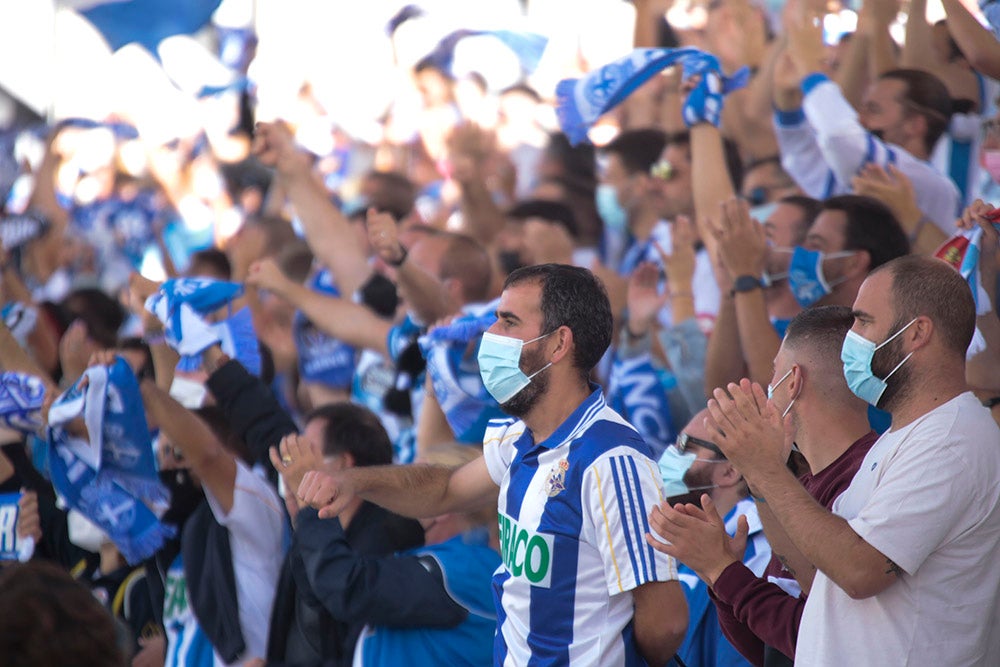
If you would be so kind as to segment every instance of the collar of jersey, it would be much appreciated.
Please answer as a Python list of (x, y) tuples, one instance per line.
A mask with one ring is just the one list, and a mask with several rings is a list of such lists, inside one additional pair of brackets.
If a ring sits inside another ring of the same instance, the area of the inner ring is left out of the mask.
[(595, 414), (605, 407), (606, 403), (600, 386), (594, 383), (589, 383), (591, 393), (552, 434), (550, 437), (536, 445), (550, 449), (554, 449), (574, 439), (590, 422)]

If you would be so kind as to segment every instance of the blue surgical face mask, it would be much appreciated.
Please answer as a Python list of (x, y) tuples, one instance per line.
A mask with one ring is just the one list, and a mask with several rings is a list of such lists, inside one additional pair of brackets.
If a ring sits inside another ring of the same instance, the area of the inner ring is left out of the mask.
[(752, 206), (749, 211), (750, 217), (756, 220), (758, 223), (763, 224), (769, 219), (776, 209), (780, 202), (770, 202)]
[(849, 251), (827, 254), (797, 246), (793, 251), (788, 273), (789, 287), (800, 306), (804, 308), (808, 308), (832, 292), (832, 288), (846, 280), (846, 278), (830, 281), (824, 276), (823, 265), (823, 260), (852, 256), (854, 251)]
[(507, 402), (527, 386), (534, 376), (551, 366), (551, 362), (536, 371), (529, 376), (520, 369), (521, 352), (524, 345), (543, 339), (554, 332), (547, 333), (527, 341), (491, 333), (485, 332), (479, 347), (478, 358), (480, 373), (486, 389), (497, 402), (502, 405)]
[(681, 452), (677, 445), (670, 445), (664, 451), (659, 460), (658, 464), (664, 486), (664, 498), (670, 498), (698, 491), (705, 491), (716, 487), (716, 485), (691, 487), (683, 480), (694, 463), (699, 460), (709, 463), (726, 463), (726, 459), (699, 459), (694, 451)]
[[(776, 384), (772, 385), (769, 384), (767, 388), (767, 396), (768, 400), (772, 400), (774, 390), (784, 382), (791, 374), (793, 369), (789, 369), (779, 380)], [(794, 397), (782, 413), (782, 420), (786, 417), (793, 405), (796, 399)]]
[(626, 228), (628, 215), (619, 202), (614, 187), (606, 183), (600, 183), (596, 190), (595, 201), (598, 212), (608, 230), (620, 233)]
[(912, 352), (900, 361), (885, 378), (876, 378), (871, 369), (871, 363), (875, 352), (885, 346), (915, 322), (915, 318), (878, 345), (851, 330), (847, 334), (841, 352), (845, 378), (850, 389), (858, 397), (876, 407), (887, 386), (886, 382), (911, 356)]

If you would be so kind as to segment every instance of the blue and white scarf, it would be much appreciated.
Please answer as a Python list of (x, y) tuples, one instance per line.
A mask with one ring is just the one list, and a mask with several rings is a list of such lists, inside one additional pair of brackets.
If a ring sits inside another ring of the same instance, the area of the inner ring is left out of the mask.
[(685, 120), (695, 121), (699, 116), (717, 125), (722, 96), (745, 85), (749, 79), (749, 71), (745, 66), (731, 77), (722, 76), (719, 62), (715, 56), (694, 48), (646, 48), (633, 50), (631, 54), (603, 66), (579, 79), (564, 79), (556, 86), (557, 114), (563, 131), (574, 145), (586, 139), (588, 130), (601, 116), (617, 106), (638, 88), (659, 72), (675, 64), (682, 65), (684, 80), (696, 75), (702, 75), (702, 82), (689, 96), (684, 109)]
[[(69, 507), (78, 511), (102, 529), (116, 545), (128, 563), (135, 564), (151, 556), (176, 532), (173, 527), (160, 523), (158, 516), (169, 504), (169, 493), (159, 480), (148, 426), (136, 378), (123, 358), (118, 357), (112, 367), (96, 366), (89, 368), (79, 380), (53, 403), (49, 413), (50, 470), (52, 483)], [(87, 427), (89, 441), (71, 435), (66, 429), (67, 423), (82, 416)]]
[(419, 339), (420, 348), (427, 362), (427, 372), (431, 378), (435, 396), (457, 441), (463, 443), (481, 443), (489, 420), (506, 417), (498, 403), (486, 390), (481, 377), (477, 358), (479, 343), (483, 333), (497, 320), (494, 313), (495, 305), (486, 306), (486, 313), (471, 313), (456, 319), (449, 325), (436, 328)]
[(26, 305), (20, 302), (10, 302), (1, 309), (0, 314), (5, 324), (21, 347), (27, 347), (29, 336), (34, 330), (38, 320), (38, 312), (36, 307), (32, 305)]
[(195, 357), (182, 360), (178, 367), (182, 370), (200, 367), (200, 361), (196, 357), (208, 347), (220, 342), (224, 352), (239, 361), (252, 373), (259, 374), (261, 365), (259, 347), (253, 327), (249, 308), (240, 309), (221, 322), (209, 325), (203, 317), (229, 304), (243, 294), (243, 287), (236, 283), (198, 278), (183, 278), (166, 281), (157, 293), (147, 299), (145, 306), (148, 311), (156, 315), (164, 325), (167, 343), (183, 357)]
[(15, 372), (2, 372), (0, 376), (0, 419), (6, 426), (24, 433), (34, 433), (39, 431), (44, 424), (41, 415), (41, 410), (44, 402), (46, 387), (40, 378), (31, 375)]

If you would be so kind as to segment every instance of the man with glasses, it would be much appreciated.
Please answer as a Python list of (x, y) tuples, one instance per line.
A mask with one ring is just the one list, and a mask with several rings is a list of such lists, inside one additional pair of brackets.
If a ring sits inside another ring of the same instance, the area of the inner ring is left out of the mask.
[[(742, 551), (731, 549), (724, 531), (737, 523), (731, 512), (715, 502), (709, 489), (704, 521), (691, 521), (683, 528), (664, 529), (661, 518), (676, 519), (679, 513), (671, 507), (660, 507), (651, 516), (652, 529), (674, 544), (670, 548), (658, 542), (650, 542), (657, 549), (673, 555), (709, 585), (724, 634), (754, 665), (791, 665), (805, 600), (799, 593), (808, 593), (816, 569), (797, 552), (764, 500), (750, 488), (758, 513), (747, 515), (750, 528), (758, 515), (773, 553), (763, 579), (741, 562)], [(849, 484), (877, 435), (869, 429), (865, 403), (851, 392), (844, 377), (839, 352), (853, 320), (850, 308), (843, 305), (806, 309), (792, 320), (774, 362), (769, 391), (776, 409), (791, 417), (795, 443), (812, 470), (799, 480), (814, 500), (829, 509), (836, 498)], [(686, 428), (709, 439), (709, 430), (698, 417)], [(747, 530), (732, 531), (742, 536)]]
[[(708, 410), (702, 410), (690, 421), (679, 435), (675, 444), (667, 449), (660, 459), (659, 465), (669, 503), (690, 502), (700, 504), (701, 495), (706, 494), (723, 520), (726, 532), (735, 536), (742, 517), (746, 517), (748, 536), (741, 562), (756, 576), (761, 576), (771, 557), (771, 549), (763, 532), (757, 510), (742, 476), (729, 462), (716, 444), (710, 441), (704, 423)], [(715, 606), (710, 600), (708, 587), (693, 570), (682, 564), (678, 568), (678, 577), (683, 585), (690, 616), (687, 633), (678, 654), (685, 664), (718, 667), (750, 664), (723, 635)]]

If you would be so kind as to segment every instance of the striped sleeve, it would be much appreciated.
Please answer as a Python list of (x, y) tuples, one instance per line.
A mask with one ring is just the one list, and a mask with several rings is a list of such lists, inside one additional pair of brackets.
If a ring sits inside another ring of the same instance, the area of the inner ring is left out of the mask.
[(495, 484), (501, 486), (516, 451), (513, 443), (524, 433), (524, 423), (511, 419), (496, 419), (489, 422), (485, 431), (483, 442), (483, 448), (484, 458), (490, 475)]
[(582, 506), (585, 517), (584, 523), (590, 527), (594, 544), (604, 563), (605, 581), (609, 594), (613, 595), (629, 591), (648, 582), (677, 580), (677, 573), (675, 560), (651, 548), (644, 539), (649, 529), (648, 518), (653, 506), (662, 501), (661, 484), (653, 461), (629, 448), (617, 448), (593, 463), (584, 475)]

